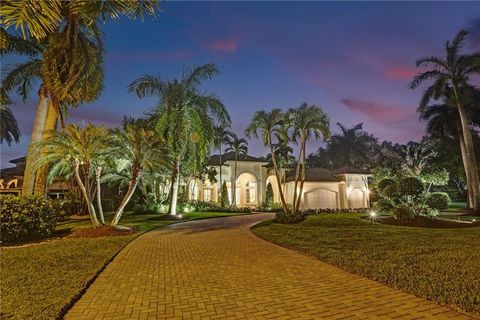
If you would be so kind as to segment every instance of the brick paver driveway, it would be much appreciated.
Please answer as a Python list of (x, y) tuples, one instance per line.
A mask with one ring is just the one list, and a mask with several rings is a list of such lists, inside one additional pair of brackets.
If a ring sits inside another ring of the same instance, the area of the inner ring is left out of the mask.
[(165, 318), (186, 319), (412, 319), (460, 319), (464, 316), (433, 303), (387, 287), (374, 281), (346, 272), (315, 259), (280, 247), (258, 238), (249, 231), (249, 225), (270, 218), (270, 214), (251, 215), (194, 221), (174, 225), (153, 231), (141, 236), (129, 244), (108, 266), (66, 316), (67, 319), (161, 319)]

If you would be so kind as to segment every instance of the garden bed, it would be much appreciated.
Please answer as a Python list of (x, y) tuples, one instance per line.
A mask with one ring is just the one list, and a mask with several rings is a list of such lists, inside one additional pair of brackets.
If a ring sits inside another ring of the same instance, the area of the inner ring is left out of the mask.
[(74, 229), (71, 234), (68, 235), (68, 237), (73, 238), (94, 238), (108, 236), (125, 236), (130, 235), (136, 233), (136, 231), (134, 228), (126, 229), (119, 229), (109, 226), (96, 227), (98, 228), (91, 227)]
[(392, 216), (385, 216), (378, 218), (377, 222), (388, 225), (399, 226), (415, 227), (426, 228), (467, 228), (476, 227), (480, 226), (480, 222), (456, 221), (456, 220), (436, 218), (431, 218), (420, 216), (415, 217), (412, 219), (397, 219)]

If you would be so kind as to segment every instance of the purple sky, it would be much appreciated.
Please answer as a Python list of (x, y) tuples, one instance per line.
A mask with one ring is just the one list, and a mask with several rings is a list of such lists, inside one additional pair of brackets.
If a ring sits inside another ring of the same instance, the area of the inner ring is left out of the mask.
[[(213, 80), (204, 83), (204, 88), (220, 96), (231, 114), (234, 129), (241, 134), (256, 109), (285, 108), (296, 106), (302, 101), (319, 105), (330, 114), (333, 132), (337, 130), (335, 123), (340, 122), (350, 126), (363, 121), (364, 128), (381, 139), (402, 142), (419, 139), (424, 133), (424, 124), (419, 122), (415, 111), (422, 90), (409, 90), (406, 85), (416, 72), (415, 59), (425, 56), (441, 55), (445, 41), (451, 39), (462, 28), (470, 28), (471, 34), (465, 49), (471, 51), (480, 49), (480, 2), (314, 2), (169, 2), (164, 4), (164, 10), (155, 21), (127, 21), (108, 22), (103, 28), (106, 37), (105, 78), (105, 92), (96, 102), (70, 110), (68, 122), (104, 124), (108, 126), (118, 126), (123, 115), (140, 116), (155, 103), (155, 99), (140, 100), (127, 93), (126, 87), (134, 78), (147, 73), (173, 77), (180, 76), (183, 67), (215, 62), (222, 72)], [(12, 109), (19, 122), (22, 133), (21, 143), (11, 146), (1, 145), (1, 168), (9, 166), (8, 160), (25, 154), (29, 139), (36, 101), (34, 96), (25, 105), (15, 96)], [(261, 155), (267, 153), (258, 141), (250, 141), (250, 154)], [(321, 145), (321, 141), (310, 143), (308, 152), (313, 152)], [(19, 57), (10, 57), (2, 61), (2, 69)]]

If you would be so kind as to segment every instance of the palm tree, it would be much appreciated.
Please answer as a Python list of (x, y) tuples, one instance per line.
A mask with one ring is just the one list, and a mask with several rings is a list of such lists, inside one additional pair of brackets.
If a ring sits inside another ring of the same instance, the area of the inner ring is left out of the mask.
[(362, 162), (364, 163), (368, 160), (370, 151), (372, 150), (372, 145), (376, 143), (376, 139), (367, 134), (363, 129), (363, 123), (360, 123), (350, 128), (346, 127), (340, 123), (336, 124), (341, 130), (340, 134), (334, 134), (328, 142), (327, 147), (328, 152), (333, 162), (338, 166), (359, 166)]
[[(3, 1), (0, 5), (1, 19), (6, 28), (13, 26), (20, 27), (25, 40), (28, 36), (41, 41), (41, 46), (33, 51), (37, 56), (41, 54), (42, 58), (14, 66), (4, 81), (3, 93), (19, 87), (24, 98), (31, 91), (34, 78), (40, 78), (39, 100), (32, 133), (31, 146), (40, 140), (43, 131), (55, 130), (58, 117), (63, 128), (64, 122), (63, 109), (67, 106), (76, 106), (83, 102), (91, 102), (99, 96), (103, 87), (103, 46), (100, 32), (97, 26), (97, 20), (116, 19), (123, 15), (133, 18), (147, 14), (154, 16), (159, 1), (116, 1), (112, 0), (100, 1), (82, 1), (78, 0), (66, 1), (53, 0), (48, 2), (33, 0), (23, 0), (21, 1)], [(43, 194), (45, 190), (47, 168), (39, 168), (36, 178), (32, 169), (31, 156), (27, 156), (22, 194)], [(2, 48), (10, 48), (2, 43)]]
[(274, 109), (269, 112), (263, 110), (255, 112), (250, 123), (246, 128), (245, 133), (248, 138), (252, 137), (259, 138), (258, 132), (260, 132), (264, 146), (269, 148), (277, 182), (278, 189), (282, 206), (284, 211), (288, 212), (287, 204), (284, 195), (282, 187), (282, 182), (280, 176), (280, 169), (277, 160), (276, 153), (274, 149), (273, 136), (276, 136), (280, 143), (281, 129), (285, 124), (285, 116), (280, 109)]
[(225, 151), (226, 153), (233, 152), (235, 157), (234, 160), (234, 179), (231, 188), (232, 195), (232, 199), (231, 206), (236, 206), (236, 188), (237, 176), (238, 160), (241, 155), (246, 156), (248, 152), (248, 145), (247, 141), (243, 138), (239, 138), (236, 134), (232, 132), (231, 136), (227, 142), (228, 147)]
[(229, 115), (220, 99), (213, 94), (201, 91), (199, 87), (202, 81), (210, 79), (219, 72), (215, 64), (208, 64), (198, 67), (185, 70), (181, 78), (167, 81), (158, 76), (146, 75), (135, 80), (129, 86), (129, 92), (133, 92), (140, 98), (151, 96), (158, 97), (158, 102), (152, 117), (157, 134), (164, 138), (172, 166), (170, 214), (177, 215), (176, 209), (181, 171), (180, 165), (188, 157), (189, 152), (193, 152), (201, 159), (206, 157), (214, 143), (216, 125), (228, 126), (230, 122)]
[[(421, 120), (427, 121), (427, 132), (433, 137), (443, 138), (444, 137), (458, 141), (463, 162), (465, 175), (468, 175), (465, 165), (468, 162), (466, 158), (465, 147), (459, 114), (456, 106), (454, 97), (451, 89), (446, 88), (446, 95), (441, 100), (440, 104), (422, 105), (417, 110)], [(467, 87), (462, 90), (466, 100), (465, 106), (470, 120), (473, 126), (480, 127), (480, 112), (476, 111), (480, 95), (480, 91), (472, 87)], [(468, 206), (473, 209), (473, 196), (471, 188), (467, 188), (468, 198)]]
[(95, 183), (91, 178), (98, 165), (98, 161), (105, 158), (109, 153), (108, 142), (108, 130), (103, 127), (96, 127), (90, 124), (82, 128), (75, 125), (67, 125), (61, 132), (53, 131), (49, 131), (45, 132), (46, 139), (42, 139), (33, 146), (33, 153), (35, 161), (33, 163), (34, 169), (51, 166), (51, 172), (57, 174), (66, 170), (70, 170), (74, 175), (78, 185), (87, 204), (87, 208), (93, 226), (97, 227), (101, 225), (92, 202), (92, 190)]
[(0, 105), (0, 144), (4, 141), (9, 145), (13, 142), (19, 143), (20, 132), (18, 128), (17, 122), (13, 115), (11, 111), (8, 107), (4, 105)]
[(136, 189), (139, 182), (144, 172), (152, 170), (154, 167), (163, 162), (162, 158), (163, 144), (154, 131), (144, 127), (142, 120), (132, 124), (127, 124), (124, 129), (119, 129), (114, 131), (113, 138), (111, 142), (111, 151), (110, 155), (115, 159), (116, 174), (112, 174), (104, 177), (104, 181), (110, 181), (127, 176), (129, 177), (128, 188), (119, 206), (111, 223), (112, 226), (117, 226), (127, 205)]
[(417, 75), (410, 84), (411, 89), (417, 88), (422, 83), (427, 80), (433, 80), (433, 84), (426, 89), (421, 99), (420, 106), (424, 106), (428, 104), (431, 99), (437, 100), (446, 95), (445, 89), (448, 85), (453, 92), (454, 104), (458, 110), (465, 147), (465, 166), (467, 174), (467, 183), (472, 192), (473, 197), (472, 202), (474, 211), (480, 211), (480, 184), (471, 130), (471, 122), (465, 107), (465, 98), (462, 92), (462, 88), (468, 87), (470, 79), (473, 76), (480, 73), (480, 52), (469, 54), (459, 54), (468, 33), (466, 30), (461, 30), (456, 36), (452, 42), (447, 41), (445, 46), (446, 54), (445, 58), (435, 57), (429, 57), (423, 58), (417, 61), (417, 66), (428, 67), (428, 70)]
[(216, 128), (215, 143), (216, 148), (219, 150), (219, 162), (220, 167), (219, 178), (220, 184), (219, 182), (220, 190), (219, 194), (220, 198), (220, 204), (223, 208), (225, 204), (223, 202), (224, 199), (223, 194), (223, 171), (222, 150), (223, 145), (227, 143), (231, 137), (232, 133), (232, 132), (228, 130), (228, 127), (222, 126), (217, 126)]
[[(306, 157), (306, 142), (312, 138), (319, 139), (322, 135), (324, 139), (330, 137), (329, 120), (329, 116), (319, 107), (315, 105), (309, 105), (305, 102), (302, 102), (298, 108), (291, 109), (287, 112), (288, 124), (292, 131), (292, 141), (299, 143), (300, 147), (295, 176), (295, 181), (292, 206), (292, 214), (296, 214), (299, 210), (303, 189), (305, 177)], [(297, 188), (299, 183), (301, 188), (297, 189)]]

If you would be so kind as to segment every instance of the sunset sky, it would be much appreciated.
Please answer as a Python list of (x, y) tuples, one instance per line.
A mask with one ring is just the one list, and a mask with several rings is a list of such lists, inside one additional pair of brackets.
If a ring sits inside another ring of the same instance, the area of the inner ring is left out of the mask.
[[(417, 71), (414, 60), (423, 56), (442, 55), (445, 41), (451, 39), (463, 27), (471, 31), (465, 50), (480, 50), (480, 2), (404, 2), (299, 2), (167, 2), (156, 20), (109, 22), (103, 26), (107, 51), (105, 59), (105, 89), (103, 95), (95, 102), (70, 111), (68, 122), (104, 124), (111, 127), (118, 126), (123, 115), (140, 116), (155, 104), (155, 99), (140, 100), (127, 92), (126, 86), (138, 76), (145, 74), (158, 74), (170, 78), (180, 76), (183, 67), (215, 62), (221, 71), (220, 75), (204, 84), (203, 88), (220, 96), (231, 114), (234, 130), (241, 134), (255, 110), (276, 107), (287, 108), (299, 105), (303, 101), (320, 106), (331, 115), (332, 130), (337, 131), (335, 123), (340, 122), (349, 126), (363, 121), (365, 129), (381, 139), (404, 143), (410, 140), (418, 140), (424, 133), (424, 123), (419, 122), (415, 112), (422, 90), (408, 90), (408, 82)], [(36, 103), (35, 96), (25, 104), (15, 96), (12, 109), (19, 123), (22, 134), (21, 143), (10, 146), (1, 145), (1, 168), (9, 166), (8, 160), (25, 154), (29, 139)], [(249, 152), (253, 155), (263, 155), (267, 153), (258, 141), (252, 141)], [(2, 61), (2, 71), (8, 64), (20, 59), (10, 57)], [(314, 152), (322, 143), (310, 143), (308, 152)]]

